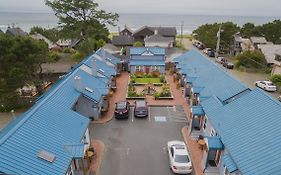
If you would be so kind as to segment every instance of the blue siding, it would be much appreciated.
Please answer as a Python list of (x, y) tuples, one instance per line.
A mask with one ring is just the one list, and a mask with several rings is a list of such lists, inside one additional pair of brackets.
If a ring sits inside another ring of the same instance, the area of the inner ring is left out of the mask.
[(164, 48), (156, 47), (131, 47), (130, 50), (130, 55), (140, 55), (146, 52), (149, 52), (154, 55), (163, 55), (164, 57), (165, 53), (165, 49)]
[(133, 55), (132, 57), (131, 55), (131, 60), (140, 60), (155, 61), (165, 61), (165, 56), (145, 56), (137, 55)]

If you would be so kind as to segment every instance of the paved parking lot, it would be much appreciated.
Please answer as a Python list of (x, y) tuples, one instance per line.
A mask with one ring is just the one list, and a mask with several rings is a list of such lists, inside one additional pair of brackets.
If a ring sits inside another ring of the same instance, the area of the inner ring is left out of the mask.
[(107, 175), (111, 174), (120, 175), (169, 175), (173, 174), (169, 168), (169, 164), (166, 145), (169, 140), (183, 140), (181, 132), (182, 127), (186, 126), (187, 122), (183, 108), (180, 106), (173, 106), (169, 107), (149, 107), (149, 117), (141, 119), (135, 118), (133, 116), (133, 108), (131, 108), (129, 120), (118, 120), (114, 119), (106, 124), (95, 124), (91, 125), (90, 131), (93, 138), (101, 140), (105, 143), (106, 149), (100, 171), (99, 170), (99, 175)]

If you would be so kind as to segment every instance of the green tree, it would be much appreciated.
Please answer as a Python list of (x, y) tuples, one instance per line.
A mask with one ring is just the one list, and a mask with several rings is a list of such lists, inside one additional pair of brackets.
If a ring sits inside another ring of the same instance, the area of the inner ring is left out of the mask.
[(259, 51), (246, 51), (241, 54), (237, 55), (235, 59), (237, 60), (236, 67), (238, 67), (242, 66), (246, 68), (263, 69), (267, 68), (267, 63), (264, 55)]
[(27, 83), (33, 82), (39, 79), (38, 69), (40, 69), (40, 65), (47, 60), (47, 56), (48, 48), (47, 44), (41, 41), (34, 40), (28, 37), (11, 37), (3, 34), (0, 38), (0, 51), (1, 49), (0, 59), (0, 107), (4, 106), (11, 109), (13, 105), (16, 105), (17, 96), (15, 92), (17, 88), (21, 87)]
[[(118, 19), (118, 14), (112, 13), (108, 13), (103, 10), (98, 9), (98, 3), (96, 3), (91, 0), (55, 0), (51, 1), (47, 0), (45, 2), (47, 6), (51, 7), (55, 13), (59, 20), (60, 25), (63, 31), (67, 31), (66, 34), (71, 35), (72, 39), (74, 37), (78, 38), (82, 35), (84, 39), (90, 36), (93, 37), (97, 40), (102, 39), (106, 39), (109, 33), (106, 27), (107, 24), (111, 25), (115, 25), (115, 23)], [(106, 33), (106, 38), (100, 38), (100, 37)]]
[(269, 41), (273, 42), (275, 44), (281, 44), (281, 20), (276, 20), (272, 22), (270, 22), (261, 26), (262, 34), (262, 36), (266, 36), (264, 37)]
[(240, 28), (235, 24), (231, 22), (227, 22), (219, 24), (219, 23), (200, 25), (197, 29), (193, 31), (193, 35), (196, 37), (194, 38), (202, 42), (203, 42), (206, 47), (215, 48), (216, 48), (217, 38), (217, 34), (219, 30), (220, 24), (221, 26), (222, 31), (221, 34), (221, 38), (220, 49), (227, 52), (232, 48), (233, 42), (233, 35), (239, 31), (240, 31)]
[(138, 41), (139, 42), (135, 42), (133, 45), (133, 47), (143, 47), (144, 46), (143, 43)]
[(272, 75), (270, 79), (273, 83), (280, 87), (281, 87), (281, 74), (275, 74), (277, 75)]

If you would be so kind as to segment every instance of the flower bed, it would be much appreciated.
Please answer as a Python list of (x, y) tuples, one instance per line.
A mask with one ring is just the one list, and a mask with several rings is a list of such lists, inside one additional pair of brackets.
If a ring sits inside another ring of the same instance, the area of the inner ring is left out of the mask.
[(134, 86), (130, 85), (128, 86), (127, 99), (144, 99), (145, 98), (145, 94), (143, 93), (138, 93), (136, 92), (136, 88)]
[(173, 99), (173, 97), (171, 93), (169, 85), (165, 84), (162, 86), (162, 91), (154, 94), (154, 96), (155, 100), (160, 99), (158, 100), (163, 99)]
[(160, 75), (160, 73), (158, 72), (153, 72), (149, 74), (148, 74), (141, 72), (136, 72), (135, 74), (130, 77), (131, 78), (130, 83), (133, 84), (141, 85), (148, 84), (161, 84), (161, 85), (166, 82), (165, 77), (164, 75)]

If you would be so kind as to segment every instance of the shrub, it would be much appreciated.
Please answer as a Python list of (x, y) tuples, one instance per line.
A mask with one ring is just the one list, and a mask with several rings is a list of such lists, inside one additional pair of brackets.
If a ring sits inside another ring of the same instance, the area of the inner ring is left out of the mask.
[(144, 72), (138, 71), (136, 71), (134, 75), (137, 77), (135, 78), (142, 78), (144, 76)]
[(51, 51), (50, 53), (49, 51), (48, 58), (49, 56), (49, 61), (55, 63), (53, 62), (57, 62), (59, 60), (59, 56), (57, 52)]
[(277, 74), (272, 76), (271, 76), (270, 80), (275, 84), (280, 87), (281, 87), (281, 74)]
[(160, 72), (158, 71), (153, 71), (151, 74), (153, 78), (156, 78), (160, 76)]
[(133, 47), (143, 47), (143, 43), (141, 42), (135, 42), (133, 45)]
[(164, 75), (160, 75), (159, 78), (161, 83), (165, 83), (166, 79), (165, 81), (165, 76)]
[(236, 63), (236, 67), (238, 67), (242, 66), (246, 68), (253, 68), (258, 69), (263, 68), (267, 68), (267, 63), (264, 55), (259, 51), (246, 51), (241, 54), (237, 55), (236, 58), (237, 62)]
[(71, 55), (71, 58), (75, 61), (81, 61), (83, 58), (84, 57), (82, 53), (78, 51), (77, 51)]
[(63, 53), (74, 53), (75, 51), (73, 49), (69, 48), (64, 48), (63, 51)]
[(159, 94), (158, 92), (154, 94), (154, 98), (156, 99), (160, 98), (160, 92)]

